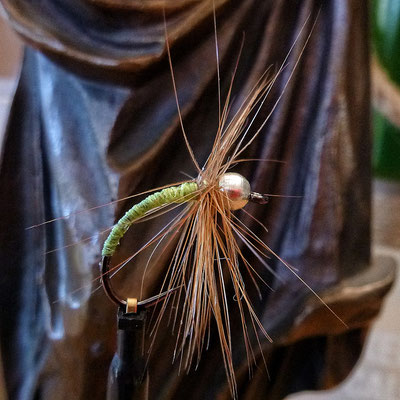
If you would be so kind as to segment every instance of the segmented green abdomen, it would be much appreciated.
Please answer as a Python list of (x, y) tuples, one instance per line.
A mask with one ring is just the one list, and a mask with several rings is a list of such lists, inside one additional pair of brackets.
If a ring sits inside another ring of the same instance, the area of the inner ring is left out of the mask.
[(148, 212), (156, 208), (167, 204), (178, 203), (183, 203), (193, 199), (193, 193), (198, 190), (198, 186), (196, 182), (187, 182), (177, 186), (166, 188), (150, 195), (127, 211), (123, 217), (115, 224), (110, 233), (103, 246), (102, 255), (110, 257), (113, 255), (121, 239), (132, 224), (138, 219), (144, 216)]

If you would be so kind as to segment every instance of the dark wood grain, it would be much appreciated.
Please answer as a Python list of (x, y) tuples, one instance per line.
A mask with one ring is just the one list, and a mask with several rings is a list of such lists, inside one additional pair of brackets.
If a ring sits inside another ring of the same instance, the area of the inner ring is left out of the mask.
[[(2, 269), (0, 288), (1, 347), (9, 398), (73, 399), (104, 399), (107, 371), (115, 344), (115, 310), (101, 291), (92, 293), (103, 237), (45, 255), (47, 251), (84, 239), (112, 224), (133, 203), (126, 201), (34, 230), (23, 230), (26, 226), (182, 179), (181, 170), (190, 175), (195, 173), (182, 139), (166, 56), (162, 17), (158, 1), (142, 2), (70, 0), (32, 2), (25, 0), (1, 0), (11, 23), (29, 45), (8, 126), (0, 174), (0, 233)], [(270, 228), (269, 234), (244, 214), (238, 214), (247, 225), (289, 263), (297, 268), (301, 277), (318, 291), (348, 325), (348, 330), (313, 296), (309, 289), (274, 258), (269, 263), (283, 280), (277, 280), (259, 264), (249, 251), (247, 257), (275, 290), (262, 289), (262, 301), (249, 281), (248, 288), (253, 304), (275, 344), (262, 343), (271, 377), (260, 367), (249, 382), (244, 345), (240, 335), (232, 337), (240, 399), (280, 399), (294, 391), (332, 387), (349, 373), (360, 353), (368, 327), (377, 313), (394, 277), (391, 263), (370, 260), (370, 165), (368, 8), (362, 0), (301, 1), (220, 1), (217, 5), (222, 92), (225, 96), (244, 39), (233, 91), (231, 110), (233, 114), (262, 74), (271, 64), (275, 70), (283, 61), (308, 17), (308, 21), (287, 61), (287, 65), (254, 124), (260, 126), (285, 88), (281, 101), (244, 157), (282, 160), (286, 163), (244, 163), (236, 168), (250, 180), (255, 191), (302, 196), (296, 199), (273, 199), (268, 206), (249, 205), (247, 211)], [(218, 103), (211, 1), (186, 1), (166, 10), (172, 57), (185, 127), (200, 164), (206, 160), (217, 128)], [(197, 370), (178, 375), (179, 363), (171, 364), (175, 341), (166, 322), (158, 333), (150, 359), (150, 399), (229, 399), (218, 340), (212, 328), (210, 345)], [(139, 248), (170, 219), (165, 215), (128, 232), (118, 254), (120, 260)], [(115, 284), (128, 294), (138, 293), (149, 252), (145, 252), (117, 276)], [(173, 247), (166, 249), (147, 274), (143, 296), (156, 293)], [(315, 21), (315, 27), (292, 79), (288, 80)], [(232, 314), (232, 329), (237, 332), (241, 320)]]

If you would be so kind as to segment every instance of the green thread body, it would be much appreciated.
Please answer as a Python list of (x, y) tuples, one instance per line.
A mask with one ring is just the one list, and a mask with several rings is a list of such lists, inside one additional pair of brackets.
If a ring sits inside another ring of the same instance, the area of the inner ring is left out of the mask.
[(110, 257), (115, 253), (121, 239), (133, 223), (138, 219), (144, 216), (148, 212), (158, 207), (168, 204), (189, 202), (195, 197), (194, 193), (198, 190), (198, 184), (195, 182), (187, 182), (177, 186), (166, 188), (150, 195), (127, 211), (123, 217), (115, 224), (110, 233), (103, 246), (102, 255)]

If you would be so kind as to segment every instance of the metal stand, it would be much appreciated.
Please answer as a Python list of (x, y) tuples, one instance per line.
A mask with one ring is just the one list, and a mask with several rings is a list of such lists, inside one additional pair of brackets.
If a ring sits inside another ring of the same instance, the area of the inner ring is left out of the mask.
[(146, 366), (146, 360), (144, 356), (144, 339), (147, 308), (152, 307), (173, 293), (178, 287), (149, 298), (139, 301), (135, 297), (123, 298), (118, 295), (111, 285), (109, 265), (110, 265), (110, 257), (104, 255), (101, 262), (102, 284), (105, 292), (109, 299), (118, 306), (117, 323), (118, 328), (117, 337), (117, 351), (112, 360), (109, 371), (107, 393), (107, 400), (148, 400), (148, 374)]
[(144, 308), (137, 313), (126, 313), (123, 307), (119, 307), (117, 317), (118, 330), (117, 335), (117, 351), (113, 358), (110, 366), (108, 379), (107, 400), (148, 400), (148, 374), (146, 366), (146, 361), (143, 352), (143, 348), (146, 316), (147, 312)]

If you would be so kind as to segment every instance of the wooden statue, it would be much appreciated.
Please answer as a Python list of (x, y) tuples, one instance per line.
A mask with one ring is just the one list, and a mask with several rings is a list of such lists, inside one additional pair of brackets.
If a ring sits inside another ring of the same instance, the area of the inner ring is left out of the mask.
[[(100, 289), (94, 292), (104, 232), (131, 204), (130, 199), (84, 213), (76, 212), (182, 179), (181, 172), (194, 173), (180, 128), (166, 52), (163, 13), (165, 9), (174, 72), (186, 132), (200, 163), (206, 160), (218, 126), (218, 99), (212, 0), (157, 1), (153, 0), (41, 0), (40, 5), (26, 0), (1, 0), (9, 21), (28, 44), (8, 124), (1, 163), (0, 233), (1, 237), (0, 319), (1, 355), (9, 399), (105, 399), (107, 370), (115, 347), (115, 308)], [(297, 198), (276, 198), (263, 208), (250, 205), (247, 211), (270, 229), (268, 235), (253, 219), (241, 213), (244, 222), (299, 273), (348, 324), (346, 329), (302, 283), (274, 258), (269, 263), (282, 280), (261, 267), (257, 269), (275, 290), (264, 287), (261, 301), (254, 287), (248, 286), (257, 313), (274, 342), (261, 343), (271, 377), (260, 365), (249, 380), (245, 352), (241, 338), (232, 337), (239, 399), (281, 399), (295, 391), (333, 387), (347, 376), (360, 355), (366, 332), (392, 282), (393, 266), (385, 260), (370, 260), (370, 163), (368, 6), (363, 0), (295, 1), (215, 0), (222, 98), (226, 93), (237, 62), (230, 112), (235, 111), (268, 66), (276, 71), (289, 53), (287, 64), (257, 118), (260, 124), (283, 94), (271, 117), (244, 157), (251, 159), (277, 159), (286, 163), (246, 162), (236, 168), (248, 177), (256, 191), (301, 196)], [(175, 341), (167, 324), (158, 332), (149, 362), (151, 399), (231, 399), (221, 358), (218, 337), (211, 335), (209, 347), (196, 370), (178, 375), (179, 361), (171, 365)], [(165, 214), (128, 232), (118, 256), (122, 259), (140, 247), (170, 219)], [(142, 253), (115, 278), (123, 293), (138, 293), (149, 252)], [(146, 276), (143, 297), (156, 294), (171, 253), (166, 251)], [(72, 217), (26, 230), (26, 228), (70, 213)], [(257, 258), (248, 251), (248, 261), (257, 266)], [(237, 326), (236, 316), (232, 316), (232, 327)], [(260, 352), (255, 355), (262, 365)]]

